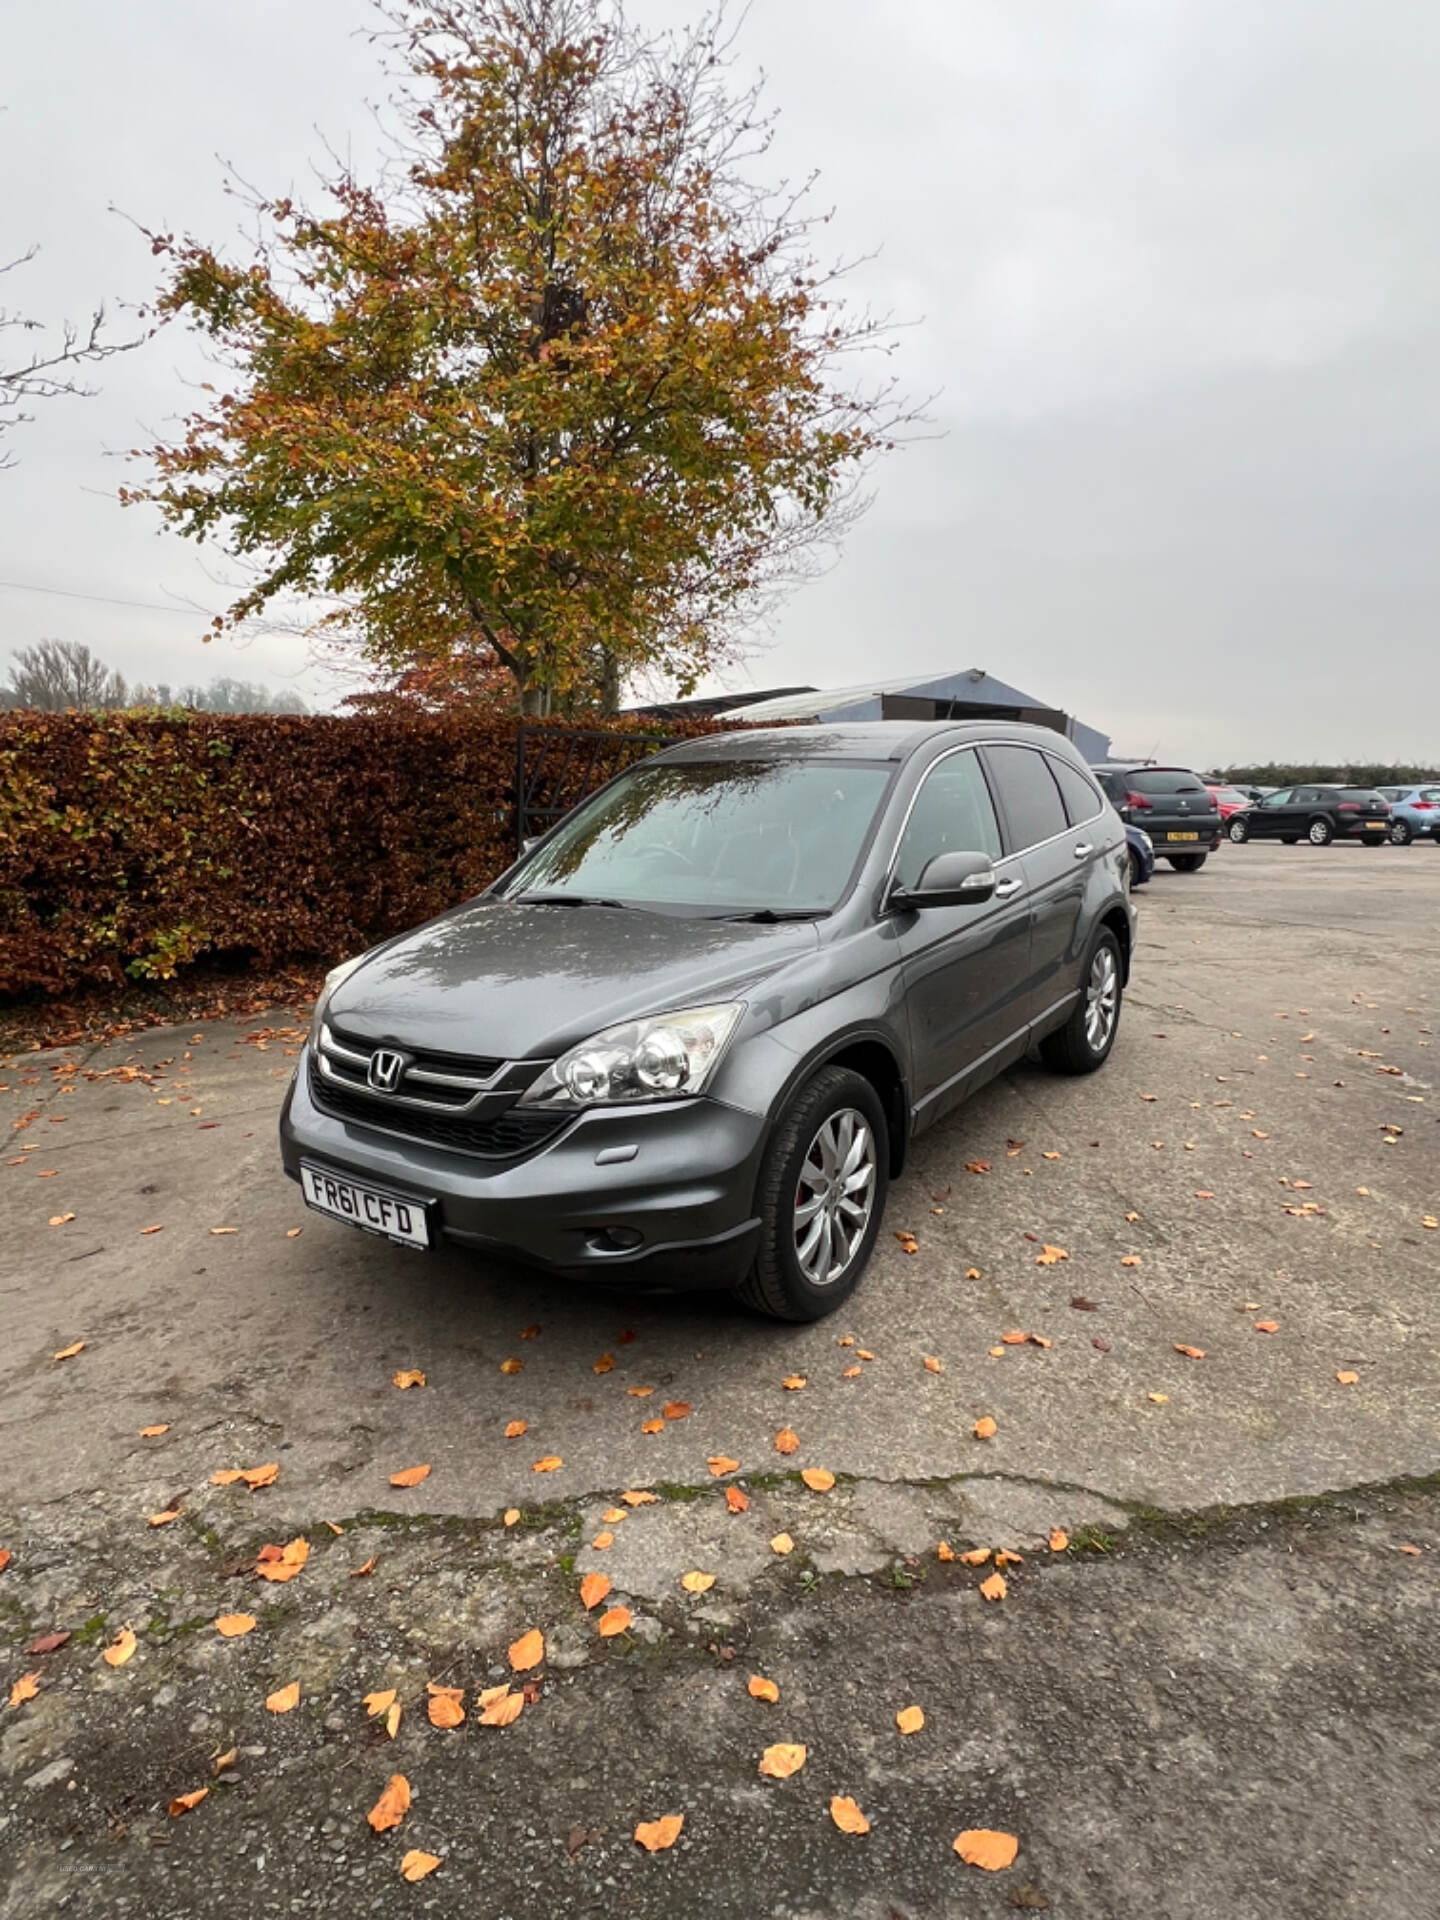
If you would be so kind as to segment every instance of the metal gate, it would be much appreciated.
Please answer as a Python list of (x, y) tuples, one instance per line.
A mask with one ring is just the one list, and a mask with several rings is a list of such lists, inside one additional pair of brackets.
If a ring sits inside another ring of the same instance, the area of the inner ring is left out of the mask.
[(522, 851), (526, 840), (545, 831), (619, 771), (673, 743), (674, 737), (664, 734), (522, 723), (517, 730), (514, 807), (516, 851)]

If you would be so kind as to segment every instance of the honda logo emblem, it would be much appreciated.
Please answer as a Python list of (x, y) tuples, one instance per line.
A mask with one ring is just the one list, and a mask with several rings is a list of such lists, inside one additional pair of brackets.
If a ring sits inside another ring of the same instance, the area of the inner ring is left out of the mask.
[(368, 1084), (372, 1089), (386, 1093), (393, 1093), (399, 1085), (407, 1063), (405, 1055), (396, 1050), (380, 1048), (371, 1055), (367, 1073)]

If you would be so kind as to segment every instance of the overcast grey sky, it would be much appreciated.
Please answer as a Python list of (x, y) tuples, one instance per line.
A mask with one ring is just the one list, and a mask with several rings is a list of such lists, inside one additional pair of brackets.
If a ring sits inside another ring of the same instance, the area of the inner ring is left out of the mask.
[[(856, 295), (911, 318), (897, 361), (910, 391), (936, 390), (936, 433), (881, 466), (874, 507), (834, 571), (789, 602), (769, 648), (729, 684), (847, 684), (872, 674), (980, 666), (1114, 734), (1118, 747), (1203, 762), (1295, 757), (1435, 758), (1440, 749), (1440, 260), (1434, 229), (1440, 183), (1440, 15), (1423, 0), (824, 0), (754, 0), (740, 45), (744, 69), (765, 68), (780, 120), (777, 171), (820, 170), (837, 250), (879, 255), (855, 277)], [(80, 313), (94, 297), (142, 301), (154, 283), (149, 249), (109, 203), (150, 224), (222, 241), (238, 226), (221, 157), (266, 191), (309, 190), (323, 140), (365, 163), (376, 143), (366, 104), (386, 94), (363, 0), (10, 0), (0, 87), (0, 256), (40, 240), (41, 258), (5, 283), (5, 300), (47, 320)], [(202, 363), (174, 330), (99, 369), (100, 398), (50, 402), (13, 440), (21, 467), (0, 477), (0, 581), (166, 605), (187, 594), (218, 610), (225, 562), (160, 531), (152, 511), (115, 505), (122, 451), (169, 427)], [(86, 640), (131, 677), (189, 679), (227, 671), (334, 697), (297, 638), (202, 647), (195, 618), (0, 587), (0, 651), (49, 634)], [(690, 13), (678, 0), (635, 0), (640, 19), (662, 25)]]

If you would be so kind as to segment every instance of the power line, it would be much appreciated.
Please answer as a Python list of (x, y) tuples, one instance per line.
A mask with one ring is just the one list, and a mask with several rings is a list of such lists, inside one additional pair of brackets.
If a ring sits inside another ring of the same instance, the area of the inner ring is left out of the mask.
[(84, 593), (38, 586), (28, 583), (0, 580), (0, 589), (17, 590), (102, 604), (185, 615), (190, 618), (211, 618), (202, 610)]

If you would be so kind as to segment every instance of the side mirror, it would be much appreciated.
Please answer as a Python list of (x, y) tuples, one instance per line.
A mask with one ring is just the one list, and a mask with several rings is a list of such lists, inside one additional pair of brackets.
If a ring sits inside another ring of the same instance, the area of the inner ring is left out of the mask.
[(926, 866), (913, 890), (895, 886), (889, 897), (888, 906), (893, 910), (911, 911), (934, 907), (946, 907), (979, 904), (991, 899), (996, 889), (997, 879), (990, 856), (977, 852), (953, 852), (936, 855)]

